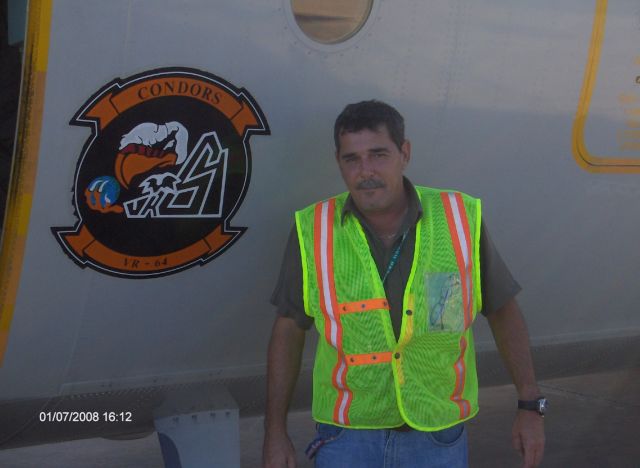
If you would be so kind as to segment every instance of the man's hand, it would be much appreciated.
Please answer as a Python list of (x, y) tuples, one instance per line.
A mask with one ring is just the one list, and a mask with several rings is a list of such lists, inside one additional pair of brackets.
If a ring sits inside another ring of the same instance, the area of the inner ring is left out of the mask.
[(286, 432), (265, 431), (265, 435), (263, 449), (263, 468), (296, 468), (295, 451), (292, 443)]
[(523, 468), (529, 468), (538, 466), (542, 460), (544, 452), (545, 437), (544, 432), (544, 418), (534, 411), (522, 410), (518, 410), (513, 426), (512, 433), (512, 441), (514, 449), (520, 452), (523, 458)]
[[(535, 378), (530, 350), (528, 333), (523, 316), (515, 299), (511, 299), (504, 306), (488, 315), (487, 318), (495, 339), (498, 350), (510, 374), (518, 392), (518, 398), (522, 400), (530, 400), (538, 398), (540, 394)], [(537, 466), (541, 462), (544, 450), (544, 431), (543, 418), (535, 412), (526, 410), (518, 410), (512, 432), (513, 447), (522, 454), (525, 468)]]
[(300, 369), (301, 358), (305, 340), (305, 332), (290, 318), (278, 316), (275, 321), (272, 332), (268, 353), (267, 390), (267, 402), (265, 416), (265, 435), (263, 449), (263, 468), (295, 468), (295, 451), (286, 430), (287, 413), (289, 405)]

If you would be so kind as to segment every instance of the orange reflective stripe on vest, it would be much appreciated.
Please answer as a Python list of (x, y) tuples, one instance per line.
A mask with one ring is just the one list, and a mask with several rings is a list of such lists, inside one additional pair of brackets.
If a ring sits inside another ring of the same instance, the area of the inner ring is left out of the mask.
[(378, 364), (383, 363), (387, 363), (391, 362), (392, 358), (392, 352), (382, 352), (378, 353), (358, 354), (347, 355), (346, 358), (350, 366), (365, 365)]
[(470, 241), (470, 234), (467, 216), (462, 197), (459, 193), (449, 193), (443, 192), (441, 195), (452, 240), (458, 266), (462, 286), (464, 317), (464, 328), (466, 329), (472, 324), (473, 298), (473, 253)]
[(388, 302), (386, 298), (381, 298), (379, 299), (373, 299), (339, 304), (339, 313), (342, 314), (350, 313), (363, 312), (382, 309), (389, 310)]
[(333, 385), (339, 394), (335, 403), (333, 417), (335, 422), (342, 425), (350, 425), (348, 414), (352, 398), (352, 393), (346, 385), (347, 364), (342, 347), (342, 329), (335, 287), (333, 261), (333, 231), (335, 204), (335, 199), (316, 204), (314, 216), (314, 250), (316, 270), (320, 295), (320, 306), (325, 319), (325, 338), (337, 351), (338, 358), (333, 371)]
[[(473, 285), (473, 267), (472, 263), (473, 253), (471, 246), (468, 220), (462, 197), (459, 193), (451, 193), (443, 192), (441, 195), (452, 240), (461, 279), (463, 299), (464, 321), (464, 329), (468, 328), (472, 322), (473, 307), (472, 303)], [(460, 410), (460, 419), (465, 419), (470, 413), (470, 403), (461, 397), (464, 390), (466, 371), (464, 359), (467, 343), (463, 335), (460, 339), (460, 347), (461, 351), (459, 359), (455, 362), (454, 367), (456, 378), (454, 389), (450, 399), (456, 403)]]
[(462, 396), (464, 389), (466, 374), (466, 370), (464, 358), (467, 346), (467, 343), (464, 337), (461, 337), (460, 342), (460, 348), (461, 350), (459, 358), (454, 365), (454, 369), (456, 377), (454, 389), (450, 399), (458, 405), (460, 412), (460, 419), (464, 419), (468, 417), (471, 409), (468, 401), (462, 398)]

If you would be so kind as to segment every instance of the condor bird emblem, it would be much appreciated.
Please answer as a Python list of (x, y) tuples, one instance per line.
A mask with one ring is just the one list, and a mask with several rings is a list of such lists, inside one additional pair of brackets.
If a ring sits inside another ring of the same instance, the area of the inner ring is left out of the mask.
[(231, 219), (241, 204), (249, 184), (251, 161), (249, 139), (252, 134), (269, 134), (268, 125), (261, 110), (246, 90), (237, 88), (214, 75), (193, 69), (172, 68), (154, 70), (123, 80), (118, 79), (106, 85), (85, 103), (71, 121), (70, 125), (90, 127), (92, 133), (81, 152), (76, 170), (73, 202), (78, 220), (74, 227), (53, 227), (52, 231), (68, 255), (82, 267), (87, 266), (108, 274), (132, 278), (154, 277), (173, 273), (211, 260), (231, 246), (247, 228), (230, 225)]

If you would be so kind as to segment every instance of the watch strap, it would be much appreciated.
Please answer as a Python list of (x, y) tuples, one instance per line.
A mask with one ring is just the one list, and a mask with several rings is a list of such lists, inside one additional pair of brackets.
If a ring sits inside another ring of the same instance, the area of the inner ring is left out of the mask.
[(540, 415), (544, 415), (544, 408), (541, 412), (541, 401), (546, 400), (544, 396), (540, 396), (537, 400), (518, 400), (518, 409), (520, 409), (538, 412)]

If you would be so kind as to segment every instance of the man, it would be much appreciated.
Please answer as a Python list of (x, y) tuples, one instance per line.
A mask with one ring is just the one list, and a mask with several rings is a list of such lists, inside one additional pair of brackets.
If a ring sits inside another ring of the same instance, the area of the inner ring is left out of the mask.
[(518, 390), (519, 405), (512, 431), (514, 447), (522, 453), (525, 466), (536, 466), (542, 459), (544, 444), (542, 410), (545, 402), (535, 382), (526, 327), (514, 297), (520, 289), (495, 250), (482, 223), (480, 201), (461, 193), (414, 186), (402, 175), (411, 157), (411, 144), (404, 136), (404, 120), (394, 108), (377, 100), (348, 105), (335, 122), (336, 161), (349, 192), (318, 203), (296, 213), (296, 225), (290, 237), (277, 286), (272, 299), (278, 311), (268, 351), (268, 387), (263, 459), (265, 467), (295, 467), (295, 453), (286, 429), (286, 413), (299, 371), (306, 330), (314, 323), (320, 335), (314, 368), (312, 417), (318, 422), (318, 436), (307, 449), (318, 467), (377, 467), (467, 466), (467, 449), (464, 422), (477, 414), (477, 381), (471, 324), (479, 311), (486, 315), (499, 350)]

